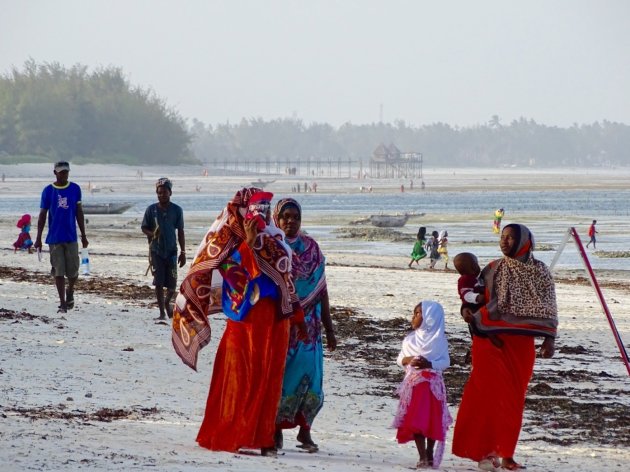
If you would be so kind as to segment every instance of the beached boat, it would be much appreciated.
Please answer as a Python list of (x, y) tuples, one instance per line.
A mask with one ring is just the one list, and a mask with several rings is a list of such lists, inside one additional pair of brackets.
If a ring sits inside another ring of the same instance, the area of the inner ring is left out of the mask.
[(252, 186), (259, 188), (263, 188), (275, 182), (275, 180), (266, 181), (259, 179), (257, 181), (253, 181), (251, 182)]
[(373, 226), (380, 227), (403, 227), (406, 223), (409, 218), (410, 214), (395, 215), (391, 215), (384, 214), (380, 215), (370, 215), (370, 222)]
[(122, 214), (134, 205), (131, 203), (83, 203), (82, 205), (84, 214)]

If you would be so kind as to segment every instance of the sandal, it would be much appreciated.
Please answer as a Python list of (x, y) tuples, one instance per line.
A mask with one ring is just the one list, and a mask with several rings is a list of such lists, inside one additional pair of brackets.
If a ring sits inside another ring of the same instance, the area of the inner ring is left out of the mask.
[(304, 442), (300, 444), (296, 445), (296, 447), (304, 450), (310, 453), (318, 452), (320, 450), (319, 449), (318, 445), (311, 441), (312, 442)]
[(527, 467), (514, 461), (513, 458), (504, 458), (503, 460), (502, 458), (501, 468), (507, 470), (522, 470), (527, 468)]
[(265, 447), (261, 448), (261, 456), (268, 457), (277, 458), (278, 454), (278, 450), (274, 447)]
[(478, 462), (478, 468), (485, 471), (494, 472), (498, 471), (501, 465), (500, 461), (499, 461), (498, 457), (494, 456), (489, 456)]
[(310, 430), (301, 428), (296, 438), (301, 444), (296, 445), (296, 447), (303, 449), (310, 453), (317, 452), (319, 449), (318, 445), (313, 441), (310, 434)]
[(429, 462), (425, 459), (421, 459), (417, 462), (416, 467), (416, 469), (424, 469), (429, 468)]

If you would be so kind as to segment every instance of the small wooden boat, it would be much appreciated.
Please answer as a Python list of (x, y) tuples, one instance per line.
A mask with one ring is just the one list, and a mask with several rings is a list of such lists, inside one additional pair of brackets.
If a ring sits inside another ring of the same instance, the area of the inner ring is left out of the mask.
[(122, 214), (134, 205), (131, 203), (83, 203), (82, 205), (84, 214)]
[(391, 215), (384, 214), (380, 215), (370, 215), (370, 221), (373, 226), (380, 227), (403, 227), (406, 223), (410, 215), (406, 214), (398, 215)]
[(259, 179), (257, 181), (253, 181), (251, 182), (252, 186), (260, 188), (263, 188), (275, 182), (275, 180), (266, 181)]

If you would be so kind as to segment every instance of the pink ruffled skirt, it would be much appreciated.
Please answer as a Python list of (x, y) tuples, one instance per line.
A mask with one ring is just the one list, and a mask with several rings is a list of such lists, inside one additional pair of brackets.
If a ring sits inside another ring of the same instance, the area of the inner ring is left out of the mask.
[(404, 443), (414, 440), (414, 435), (420, 434), (427, 438), (433, 439), (437, 441), (444, 441), (446, 432), (450, 423), (446, 424), (444, 420), (450, 416), (447, 411), (445, 416), (446, 402), (436, 397), (431, 388), (431, 383), (441, 383), (443, 388), (443, 381), (441, 376), (431, 371), (424, 370), (417, 373), (424, 378), (419, 381), (408, 376), (403, 383), (408, 382), (414, 383), (408, 405), (404, 408), (402, 399), (394, 426), (397, 427), (397, 442)]

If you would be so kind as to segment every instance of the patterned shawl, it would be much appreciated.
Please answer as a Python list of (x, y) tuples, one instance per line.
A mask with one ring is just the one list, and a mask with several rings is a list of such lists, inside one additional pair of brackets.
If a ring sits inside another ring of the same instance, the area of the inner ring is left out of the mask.
[(492, 262), (484, 268), (481, 275), (486, 287), (486, 303), (474, 316), (480, 333), (506, 333), (554, 337), (556, 336), (558, 323), (555, 287), (552, 274), (544, 263), (533, 258), (534, 240), (528, 228), (523, 225), (511, 224), (503, 228), (512, 228), (516, 230), (518, 241), (512, 253)]
[[(181, 285), (175, 304), (172, 328), (172, 340), (175, 350), (185, 364), (196, 370), (198, 353), (210, 340), (211, 331), (207, 315), (222, 311), (222, 279), (218, 269), (221, 265), (246, 239), (243, 221), (251, 196), (263, 190), (252, 187), (240, 189), (212, 224), (199, 246), (188, 273)], [(280, 314), (288, 318), (300, 306), (291, 275), (291, 253), (283, 240), (283, 233), (271, 224), (264, 230), (259, 232), (252, 251), (259, 269), (276, 284), (280, 292)]]
[[(306, 312), (320, 300), (322, 293), (327, 289), (325, 274), (325, 258), (315, 240), (303, 232), (301, 230), (295, 238), (287, 238), (286, 241), (293, 251), (292, 266), (292, 272), (296, 288), (302, 308)], [(278, 224), (279, 216), (284, 209), (288, 206), (294, 206), (298, 211), (301, 218), (302, 212), (301, 207), (295, 199), (291, 198), (286, 198), (278, 201), (275, 207), (273, 217), (277, 226)]]

